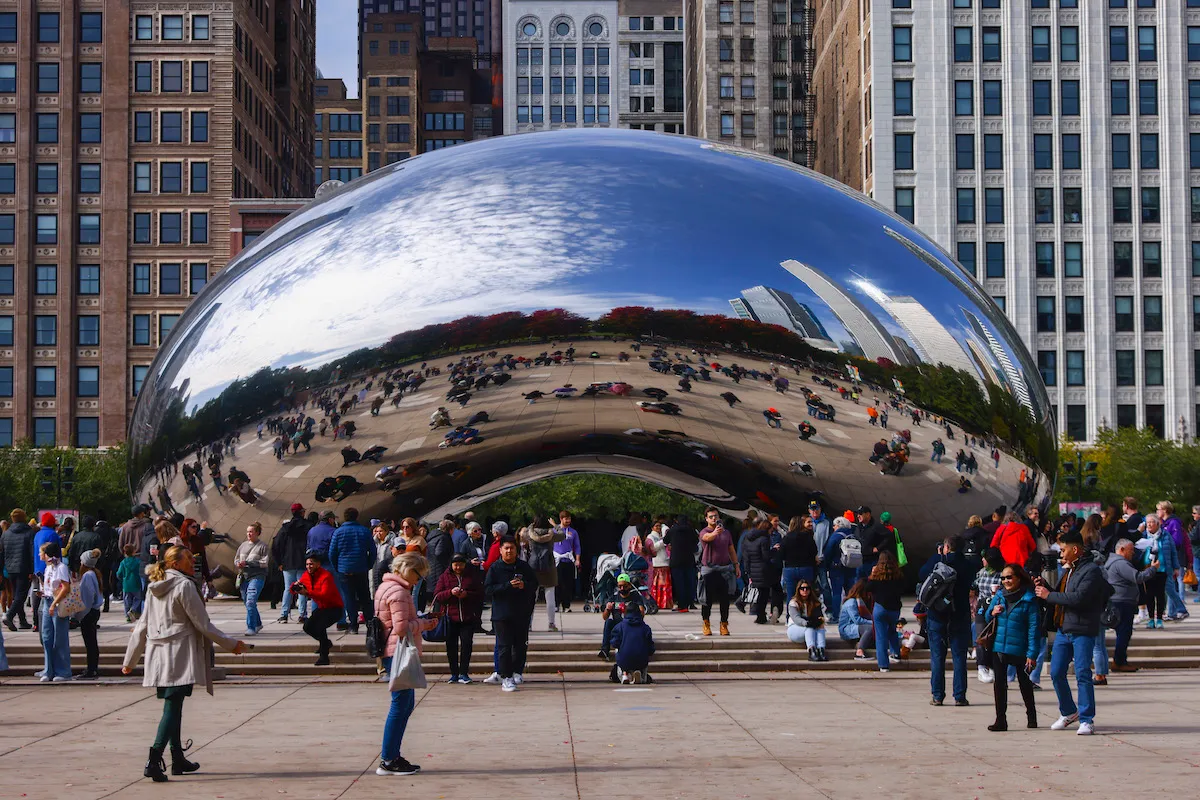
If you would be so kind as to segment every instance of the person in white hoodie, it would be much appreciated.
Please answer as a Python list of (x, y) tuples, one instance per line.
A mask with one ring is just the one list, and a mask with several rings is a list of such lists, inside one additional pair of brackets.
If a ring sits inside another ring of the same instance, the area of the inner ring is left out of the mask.
[(209, 651), (213, 642), (236, 654), (244, 653), (246, 643), (228, 636), (213, 625), (193, 580), (193, 553), (183, 546), (171, 546), (162, 560), (152, 563), (147, 570), (149, 581), (143, 614), (132, 631), (121, 671), (128, 676), (144, 652), (145, 662), (143, 686), (156, 688), (158, 698), (164, 700), (164, 708), (154, 743), (150, 748), (144, 775), (157, 782), (168, 781), (163, 754), (169, 744), (172, 757), (172, 774), (181, 775), (199, 770), (199, 764), (187, 760), (186, 751), (190, 745), (180, 742), (183, 700), (192, 694), (194, 684), (203, 680), (209, 695), (213, 693)]

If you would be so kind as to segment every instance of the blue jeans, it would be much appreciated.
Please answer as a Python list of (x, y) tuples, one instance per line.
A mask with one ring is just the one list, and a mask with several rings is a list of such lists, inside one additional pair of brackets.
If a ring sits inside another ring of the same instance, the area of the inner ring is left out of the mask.
[[(391, 704), (386, 718), (382, 742), (381, 757), (382, 761), (392, 761), (401, 755), (401, 744), (410, 717), (415, 706), (415, 692), (412, 688), (403, 690), (391, 692)], [(384, 674), (389, 675), (392, 659), (386, 656), (383, 660)]]
[(815, 578), (815, 569), (807, 567), (788, 567), (784, 566), (782, 570), (781, 582), (785, 597), (785, 608), (789, 607), (790, 602), (794, 597), (796, 588), (799, 582), (803, 579), (807, 579), (811, 583)]
[(49, 612), (50, 601), (43, 600), (39, 631), (43, 647), (45, 675), (50, 678), (61, 677), (68, 678), (72, 677), (70, 662), (69, 619), (59, 617)]
[(263, 588), (265, 581), (264, 577), (245, 578), (241, 587), (240, 594), (246, 608), (246, 625), (248, 631), (256, 631), (263, 626), (257, 605), (258, 598)]
[(1188, 613), (1182, 595), (1182, 582), (1183, 570), (1181, 569), (1178, 577), (1173, 578), (1168, 575), (1166, 583), (1167, 605), (1167, 616), (1172, 617), (1178, 614)]
[[(1095, 702), (1092, 669), (1092, 660), (1096, 637), (1058, 632), (1053, 644), (1051, 656), (1051, 678), (1058, 700), (1060, 715), (1066, 717), (1078, 712), (1080, 722), (1093, 723), (1095, 712)], [(1068, 668), (1073, 662), (1076, 674), (1078, 697), (1078, 706), (1072, 695), (1067, 675)]]
[(931, 614), (927, 615), (926, 622), (930, 650), (931, 668), (930, 686), (933, 698), (940, 701), (945, 699), (945, 659), (949, 648), (953, 666), (952, 690), (955, 701), (966, 700), (967, 682), (967, 652), (970, 640), (971, 623), (969, 618), (952, 618), (945, 620), (940, 619)]
[(855, 581), (855, 571), (844, 567), (834, 566), (829, 568), (829, 598), (833, 603), (826, 603), (830, 613), (835, 615), (839, 613), (844, 593), (852, 587)]
[(877, 662), (880, 669), (889, 669), (889, 663), (888, 656), (889, 652), (899, 657), (900, 651), (899, 637), (896, 628), (901, 612), (887, 610), (875, 602), (873, 609), (873, 617)]
[[(290, 614), (293, 601), (298, 597), (291, 592), (291, 586), (300, 579), (305, 570), (283, 570), (284, 590), (282, 601), (281, 617), (286, 617)], [(299, 595), (297, 603), (300, 616), (306, 617), (308, 613), (308, 595)]]
[[(1193, 556), (1193, 571), (1198, 575), (1200, 575), (1200, 554), (1198, 554)], [(1200, 585), (1196, 587), (1197, 597), (1193, 602), (1200, 603)]]

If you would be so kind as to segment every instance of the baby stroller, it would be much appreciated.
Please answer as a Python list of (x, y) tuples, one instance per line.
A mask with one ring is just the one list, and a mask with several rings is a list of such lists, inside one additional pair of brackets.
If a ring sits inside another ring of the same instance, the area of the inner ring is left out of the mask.
[(591, 590), (591, 597), (584, 605), (585, 612), (591, 611), (600, 612), (607, 602), (615, 602), (618, 596), (617, 589), (617, 576), (627, 572), (636, 590), (642, 598), (646, 614), (656, 614), (659, 609), (650, 591), (650, 566), (644, 557), (631, 552), (621, 556), (614, 554), (602, 554), (597, 561), (596, 571)]

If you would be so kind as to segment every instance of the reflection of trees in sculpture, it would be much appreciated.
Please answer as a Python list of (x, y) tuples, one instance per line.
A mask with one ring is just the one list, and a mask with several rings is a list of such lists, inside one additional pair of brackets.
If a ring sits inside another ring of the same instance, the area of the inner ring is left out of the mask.
[(892, 377), (902, 381), (910, 403), (953, 420), (974, 434), (993, 432), (1017, 450), (1044, 463), (1051, 463), (1055, 448), (1024, 407), (1002, 390), (991, 385), (985, 398), (974, 375), (942, 365), (899, 366), (812, 348), (797, 334), (781, 326), (717, 314), (700, 314), (684, 309), (657, 309), (640, 305), (615, 308), (594, 321), (560, 308), (539, 310), (529, 313), (510, 311), (485, 316), (471, 315), (397, 334), (379, 347), (359, 349), (317, 369), (291, 368), (265, 369), (231, 383), (219, 395), (185, 419), (185, 397), (172, 402), (154, 442), (137, 454), (140, 475), (153, 465), (171, 462), (194, 447), (214, 441), (227, 432), (285, 408), (285, 400), (312, 388), (362, 374), (468, 351), (513, 346), (533, 341), (567, 340), (585, 336), (652, 336), (687, 346), (743, 348), (761, 357), (799, 362), (810, 367), (823, 367), (843, 374), (847, 362), (856, 366), (867, 383), (890, 388)]

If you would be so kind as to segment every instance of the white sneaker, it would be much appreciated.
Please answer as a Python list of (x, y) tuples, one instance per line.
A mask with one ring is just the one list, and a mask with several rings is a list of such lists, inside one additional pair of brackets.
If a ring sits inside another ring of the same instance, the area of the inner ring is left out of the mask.
[(898, 664), (902, 660), (897, 656), (890, 653), (888, 657), (889, 659), (889, 663), (894, 664)]
[(511, 678), (507, 678), (503, 680), (502, 691), (507, 692), (513, 692), (517, 690), (517, 686)]
[(501, 678), (497, 672), (493, 672), (491, 675), (483, 680), (483, 683), (488, 684), (496, 684), (501, 683)]
[(244, 637), (252, 637), (258, 634), (258, 629), (249, 629), (244, 632)]
[(72, 677), (60, 676), (54, 677), (52, 682), (68, 682), (72, 680)]
[(624, 671), (620, 671), (620, 679), (619, 684), (624, 685), (632, 683), (632, 679), (630, 673)]
[(524, 683), (523, 674), (519, 673), (514, 673), (513, 677), (512, 679), (515, 685), (521, 685)]
[(1050, 729), (1056, 731), (1065, 730), (1068, 726), (1077, 722), (1078, 720), (1078, 713), (1067, 716), (1060, 716), (1058, 720), (1051, 724)]
[(1077, 731), (1076, 732), (1077, 735), (1094, 735), (1094, 723), (1081, 722)]
[(1149, 618), (1146, 610), (1144, 609), (1140, 609), (1134, 619), (1134, 623), (1141, 623), (1146, 622)]
[(44, 674), (39, 677), (39, 682), (50, 682), (52, 681), (51, 677)]
[(978, 678), (981, 683), (986, 684), (994, 683), (995, 676), (993, 671), (984, 667), (980, 667), (978, 671)]
[(891, 669), (884, 668), (880, 668), (879, 671), (881, 673), (889, 673)]
[(968, 660), (976, 660), (977, 656), (977, 651), (975, 648), (971, 648), (968, 653)]

